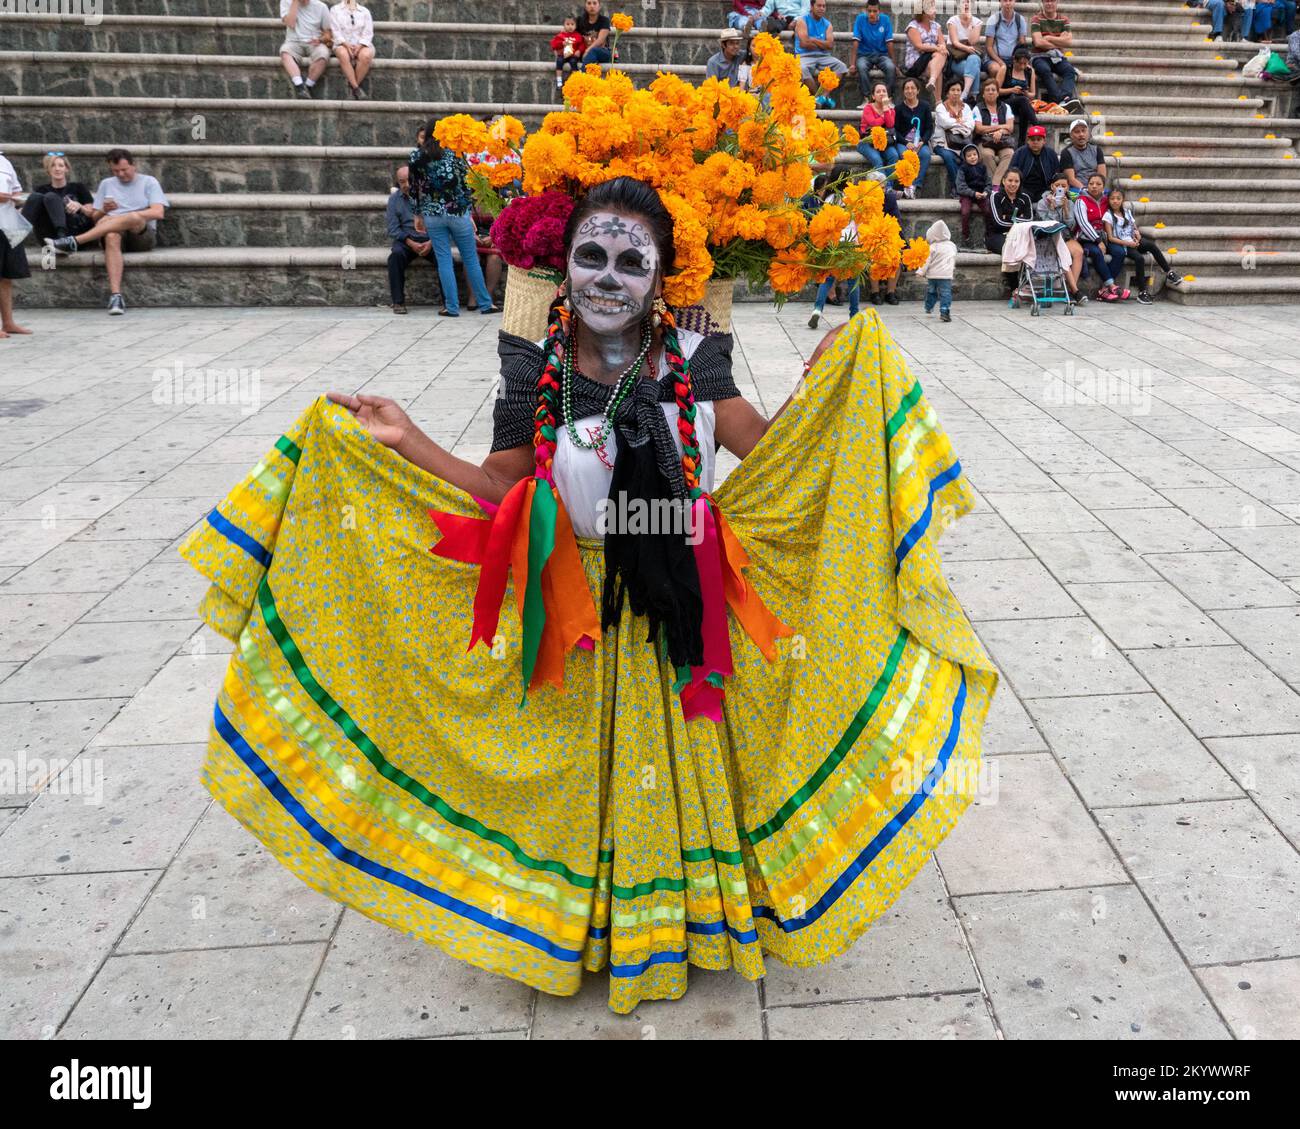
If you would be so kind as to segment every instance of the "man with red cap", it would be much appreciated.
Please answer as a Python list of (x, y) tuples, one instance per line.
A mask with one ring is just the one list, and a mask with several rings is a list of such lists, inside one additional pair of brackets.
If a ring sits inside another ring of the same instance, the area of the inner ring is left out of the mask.
[(1046, 129), (1041, 124), (1028, 127), (1025, 145), (1018, 148), (1013, 155), (1009, 168), (1018, 170), (1021, 174), (1022, 188), (1034, 202), (1040, 199), (1061, 168), (1057, 152), (1046, 144)]

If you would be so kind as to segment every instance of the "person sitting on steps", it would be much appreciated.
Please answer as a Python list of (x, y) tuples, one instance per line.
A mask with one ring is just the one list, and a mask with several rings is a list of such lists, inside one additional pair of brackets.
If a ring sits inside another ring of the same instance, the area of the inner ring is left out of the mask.
[(330, 10), (330, 24), (335, 54), (353, 99), (365, 101), (369, 96), (365, 82), (375, 55), (373, 41), (374, 27), (371, 12), (356, 0), (340, 0)]
[[(280, 0), (280, 18), (287, 31), (279, 52), (282, 65), (294, 88), (297, 98), (311, 98), (313, 89), (325, 71), (330, 57), (330, 11), (322, 0)], [(302, 75), (302, 67), (307, 69), (306, 79)]]
[(110, 288), (109, 315), (125, 314), (125, 305), (121, 290), (124, 267), (123, 252), (137, 253), (152, 250), (156, 243), (156, 227), (169, 203), (159, 182), (152, 176), (138, 172), (131, 153), (122, 147), (109, 150), (106, 160), (113, 175), (102, 180), (95, 191), (90, 209), (93, 226), (83, 232), (58, 239), (46, 239), (45, 243), (60, 254), (74, 254), (81, 246), (103, 240), (105, 264)]

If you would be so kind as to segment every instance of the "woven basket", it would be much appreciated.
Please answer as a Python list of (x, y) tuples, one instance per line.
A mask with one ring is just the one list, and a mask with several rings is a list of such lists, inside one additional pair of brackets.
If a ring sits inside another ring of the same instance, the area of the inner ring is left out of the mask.
[(501, 330), (534, 342), (544, 339), (547, 335), (549, 310), (562, 279), (558, 273), (544, 270), (527, 271), (521, 268), (510, 267), (507, 276)]
[[(543, 340), (548, 328), (547, 317), (561, 279), (557, 273), (540, 270), (527, 271), (520, 268), (510, 268), (507, 277), (501, 331), (532, 341)], [(706, 336), (730, 333), (734, 291), (734, 279), (711, 279), (707, 285), (705, 297), (701, 303), (677, 310), (677, 326)]]

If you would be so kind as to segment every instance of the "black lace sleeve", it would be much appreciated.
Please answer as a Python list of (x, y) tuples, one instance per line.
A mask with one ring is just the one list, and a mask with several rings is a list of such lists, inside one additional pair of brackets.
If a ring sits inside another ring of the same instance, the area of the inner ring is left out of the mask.
[(542, 350), (536, 343), (510, 334), (499, 333), (498, 344), (501, 377), (493, 410), (494, 431), (491, 447), (492, 452), (531, 444), (537, 400), (537, 384), (544, 362)]

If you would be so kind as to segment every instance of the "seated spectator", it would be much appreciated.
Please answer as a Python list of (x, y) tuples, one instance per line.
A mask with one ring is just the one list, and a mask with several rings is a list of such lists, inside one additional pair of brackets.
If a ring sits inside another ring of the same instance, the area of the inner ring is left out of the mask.
[(1107, 209), (1104, 177), (1094, 172), (1088, 180), (1086, 190), (1074, 203), (1074, 217), (1078, 232), (1077, 237), (1087, 259), (1101, 279), (1101, 284), (1095, 295), (1097, 299), (1109, 302), (1125, 300), (1131, 296), (1129, 291), (1118, 286), (1117, 281), (1126, 258), (1126, 247), (1109, 247), (1106, 241), (1106, 228), (1103, 217)]
[(1038, 85), (1045, 100), (1060, 104), (1077, 98), (1076, 85), (1077, 73), (1063, 53), (1073, 45), (1069, 19), (1058, 8), (1057, 0), (1042, 0), (1042, 8), (1031, 19), (1032, 63), (1038, 79)]
[[(287, 30), (280, 51), (282, 66), (289, 77), (298, 97), (311, 98), (313, 90), (326, 69), (330, 55), (329, 43), (331, 38), (330, 9), (320, 0), (280, 0), (280, 17)], [(306, 79), (302, 75), (302, 67), (307, 69)]]
[(562, 89), (567, 72), (571, 74), (580, 68), (586, 47), (585, 39), (577, 30), (577, 19), (573, 16), (566, 16), (563, 21), (562, 29), (550, 41), (550, 48), (555, 53), (556, 75), (556, 88)]
[[(12, 335), (29, 335), (32, 331), (14, 321), (12, 281), (30, 278), (30, 269), (19, 232), (25, 234), (26, 228), (21, 222), (16, 202), (22, 195), (22, 186), (14, 168), (7, 158), (0, 154), (0, 339), (6, 339)], [(15, 233), (12, 241), (8, 236), (9, 231)]]
[(586, 46), (582, 59), (584, 65), (592, 63), (607, 64), (612, 60), (612, 52), (609, 43), (611, 32), (611, 21), (601, 10), (601, 0), (585, 0), (584, 10), (576, 19), (576, 30), (583, 35)]
[(988, 73), (997, 79), (1000, 88), (1006, 85), (1004, 81), (1014, 53), (1018, 47), (1025, 46), (1028, 60), (1029, 24), (1025, 16), (1015, 11), (1015, 0), (999, 0), (999, 10), (990, 17), (984, 28), (985, 37), (984, 41)]
[[(890, 101), (888, 88), (883, 80), (877, 80), (871, 88), (871, 100), (864, 106), (860, 122), (861, 139), (857, 146), (859, 152), (873, 169), (879, 169), (886, 164), (893, 165), (902, 155), (894, 139), (896, 119), (895, 109)], [(886, 144), (883, 150), (876, 147), (870, 134), (876, 127), (886, 131)]]
[(892, 54), (893, 26), (891, 18), (880, 11), (880, 0), (867, 0), (864, 11), (855, 17), (850, 55), (850, 68), (856, 70), (864, 103), (872, 98), (870, 72), (875, 68), (882, 72), (888, 93), (892, 98), (898, 72)]
[(741, 82), (741, 70), (745, 66), (742, 48), (744, 36), (741, 32), (732, 28), (727, 28), (720, 33), (720, 50), (708, 59), (706, 66), (706, 77), (715, 78), (739, 86), (745, 85)]
[(766, 0), (761, 9), (754, 25), (777, 36), (788, 29), (792, 31), (795, 21), (808, 10), (807, 0)]
[(93, 201), (92, 194), (84, 184), (69, 180), (70, 166), (63, 152), (50, 152), (41, 161), (48, 181), (35, 187), (22, 207), (22, 215), (32, 225), (34, 237), (39, 240), (61, 238), (69, 234), (77, 234), (90, 228), (89, 207)]
[(923, 186), (932, 157), (931, 141), (935, 131), (934, 117), (930, 105), (919, 97), (921, 88), (920, 79), (913, 77), (904, 78), (902, 86), (902, 101), (895, 109), (894, 144), (900, 156), (908, 150), (916, 151), (919, 162), (919, 171), (913, 183), (904, 189), (904, 197), (909, 199), (915, 198), (918, 188)]
[(1003, 176), (1010, 164), (1015, 148), (1012, 141), (1015, 131), (1015, 119), (1006, 103), (1000, 99), (997, 80), (991, 77), (985, 79), (981, 89), (981, 100), (976, 109), (975, 139), (980, 149), (980, 155), (995, 187), (1000, 184)]
[(976, 119), (973, 109), (961, 100), (962, 81), (954, 78), (949, 80), (945, 89), (945, 100), (936, 107), (934, 114), (935, 121), (934, 152), (943, 162), (949, 175), (949, 195), (956, 195), (960, 155), (967, 145), (974, 142)]
[(1037, 97), (1037, 84), (1036, 75), (1031, 65), (1029, 49), (1022, 45), (1014, 49), (1009, 70), (1004, 73), (999, 81), (999, 92), (1015, 117), (1017, 128), (1017, 146), (1024, 146), (1028, 129), (1039, 121), (1032, 103)]
[(1223, 36), (1227, 5), (1225, 0), (1198, 0), (1187, 5), (1209, 13), (1211, 21), (1211, 40), (1221, 40)]
[(963, 80), (962, 99), (973, 102), (972, 91), (980, 76), (983, 62), (982, 47), (984, 38), (982, 21), (971, 13), (971, 0), (958, 0), (958, 12), (947, 20), (948, 49), (952, 71)]
[(1028, 127), (1026, 144), (1018, 148), (1013, 155), (1009, 168), (1016, 169), (1021, 175), (1023, 188), (1033, 201), (1039, 202), (1058, 175), (1068, 185), (1068, 179), (1060, 169), (1059, 159), (1055, 151), (1046, 145), (1046, 129), (1040, 125)]
[(354, 99), (363, 100), (369, 97), (364, 84), (375, 55), (373, 42), (374, 28), (370, 11), (356, 0), (341, 0), (330, 9), (330, 22), (335, 55)]
[(972, 143), (963, 148), (956, 178), (955, 191), (960, 205), (961, 227), (961, 250), (976, 250), (970, 239), (971, 212), (978, 210), (983, 218), (986, 249), (992, 250), (991, 240), (995, 224), (992, 216), (990, 199), (992, 187), (988, 171), (981, 161), (978, 147)]
[(405, 274), (409, 266), (418, 259), (423, 259), (436, 267), (430, 238), (416, 214), (414, 201), (410, 193), (409, 167), (403, 164), (396, 171), (394, 180), (395, 190), (389, 194), (386, 209), (386, 228), (388, 236), (392, 242), (387, 264), (392, 312), (403, 316), (408, 312), (405, 303)]
[[(1139, 288), (1137, 299), (1141, 304), (1149, 304), (1153, 301), (1151, 290), (1153, 280), (1148, 273), (1146, 257), (1149, 253), (1165, 274), (1166, 284), (1178, 287), (1185, 279), (1171, 268), (1169, 261), (1154, 240), (1142, 234), (1137, 225), (1122, 189), (1117, 187), (1110, 190), (1107, 199), (1107, 209), (1103, 215), (1108, 243), (1117, 249), (1122, 248), (1124, 253), (1119, 259), (1120, 270), (1126, 260), (1135, 267), (1135, 281)], [(1116, 280), (1120, 281), (1120, 273), (1116, 270)]]
[(1272, 43), (1273, 34), (1274, 0), (1256, 0), (1251, 33), (1249, 37), (1252, 41), (1264, 43)]
[(923, 79), (935, 105), (940, 101), (940, 86), (948, 58), (946, 42), (935, 16), (936, 0), (922, 0), (920, 14), (910, 22), (905, 29), (906, 41), (904, 52), (904, 76)]
[(1069, 133), (1070, 143), (1062, 149), (1059, 155), (1059, 166), (1066, 174), (1072, 189), (1079, 193), (1085, 189), (1089, 178), (1096, 172), (1105, 180), (1107, 173), (1104, 156), (1100, 146), (1090, 140), (1091, 126), (1084, 118), (1076, 118), (1071, 124)]
[[(1066, 229), (1062, 234), (1071, 257), (1071, 265), (1065, 273), (1065, 279), (1072, 298), (1079, 304), (1086, 304), (1088, 300), (1079, 288), (1078, 282), (1082, 269), (1084, 253), (1078, 237), (1078, 227), (1067, 180), (1064, 173), (1058, 171), (1051, 180), (1043, 195), (1035, 204), (1034, 219), (1058, 222)], [(1055, 158), (1054, 150), (1046, 149), (1043, 151)]]
[(759, 24), (759, 18), (763, 7), (762, 3), (754, 0), (732, 0), (732, 11), (728, 13), (727, 20), (728, 27), (741, 32), (743, 36), (748, 37)]
[[(987, 240), (988, 250), (1001, 254), (1007, 233), (1014, 223), (1033, 220), (1033, 203), (1029, 195), (1022, 190), (1020, 172), (1009, 168), (991, 196), (991, 212), (994, 226)], [(1018, 270), (1002, 271), (1002, 288), (1005, 296), (1009, 296), (1014, 289), (1018, 278)]]
[(157, 221), (165, 217), (165, 210), (169, 205), (161, 186), (153, 176), (139, 173), (129, 150), (116, 148), (108, 152), (106, 160), (113, 175), (102, 180), (94, 192), (90, 212), (93, 225), (82, 233), (44, 242), (60, 253), (73, 254), (82, 246), (102, 240), (110, 293), (107, 310), (110, 315), (123, 315), (126, 309), (121, 289), (124, 270), (123, 253), (147, 252), (155, 247)]
[(834, 54), (834, 32), (827, 14), (827, 0), (812, 0), (808, 10), (795, 21), (794, 40), (795, 53), (799, 60), (802, 79), (812, 92), (816, 93), (818, 89), (817, 74), (828, 67), (842, 80), (848, 73), (847, 65)]

